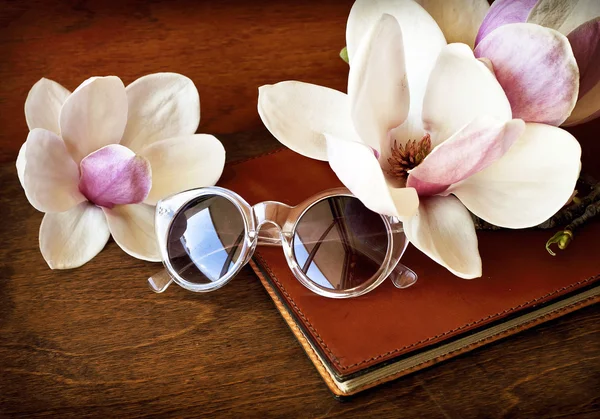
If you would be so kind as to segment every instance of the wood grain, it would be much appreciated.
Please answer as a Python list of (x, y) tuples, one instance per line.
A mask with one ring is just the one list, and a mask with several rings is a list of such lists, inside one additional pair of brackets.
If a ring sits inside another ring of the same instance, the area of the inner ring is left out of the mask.
[(203, 296), (175, 287), (158, 296), (149, 291), (144, 280), (159, 267), (127, 257), (112, 240), (92, 262), (74, 271), (50, 271), (38, 251), (37, 234), (42, 215), (29, 206), (20, 187), (12, 161), (27, 132), (21, 107), (29, 87), (43, 75), (74, 88), (89, 75), (119, 74), (126, 83), (148, 72), (171, 70), (189, 75), (200, 88), (203, 108), (201, 131), (219, 134), (242, 133), (219, 136), (225, 144), (230, 161), (276, 148), (278, 144), (262, 130), (255, 109), (257, 86), (286, 79), (299, 79), (342, 89), (348, 68), (335, 57), (344, 40), (344, 24), (351, 2), (234, 1), (40, 2), (4, 2), (0, 6), (0, 77), (0, 159), (7, 162), (0, 166), (1, 203), (0, 232), (3, 241), (0, 251), (0, 416), (117, 417), (402, 417), (463, 418), (514, 417), (598, 417), (600, 413), (600, 310), (594, 306), (461, 357), (370, 391), (342, 403), (333, 398), (278, 313), (267, 294), (249, 267), (224, 289)]
[(348, 67), (337, 55), (345, 43), (345, 23), (352, 1), (301, 2), (289, 0), (274, 2), (268, 0), (240, 1), (199, 1), (185, 0), (163, 1), (11, 1), (1, 0), (0, 5), (0, 97), (2, 134), (0, 138), (0, 161), (12, 160), (26, 137), (27, 129), (23, 112), (24, 101), (31, 86), (42, 77), (50, 78), (72, 90), (90, 76), (116, 74), (127, 84), (146, 74), (163, 71), (179, 72), (191, 78), (199, 90), (202, 109), (200, 131), (215, 134), (252, 130), (262, 126), (256, 110), (259, 86), (290, 79), (306, 81), (344, 90)]
[[(157, 265), (138, 261), (125, 255), (111, 240), (102, 253), (79, 270), (53, 272), (46, 267), (37, 247), (37, 232), (42, 215), (28, 205), (22, 193), (12, 165), (0, 167), (0, 181), (3, 186), (0, 232), (4, 240), (0, 255), (0, 416), (119, 417), (159, 416), (164, 417), (232, 416), (259, 417), (428, 417), (452, 418), (479, 417), (593, 417), (599, 413), (600, 353), (599, 327), (600, 313), (596, 305), (472, 353), (367, 392), (341, 404), (333, 398), (250, 269), (246, 269), (223, 290), (205, 295), (193, 294), (175, 286), (159, 296), (148, 290), (144, 279), (158, 270)], [(246, 140), (248, 148), (272, 148), (276, 143), (264, 140), (266, 133), (257, 132)]]

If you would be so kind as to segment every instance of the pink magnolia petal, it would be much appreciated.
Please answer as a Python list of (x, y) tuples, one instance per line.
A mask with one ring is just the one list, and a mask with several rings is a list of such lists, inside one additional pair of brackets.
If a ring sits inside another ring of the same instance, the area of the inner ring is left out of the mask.
[(600, 82), (600, 18), (596, 18), (581, 25), (567, 36), (570, 43), (579, 68), (580, 77), (579, 99), (584, 96), (596, 85)]
[(464, 43), (473, 48), (477, 33), (490, 7), (488, 0), (414, 0), (419, 4), (433, 17), (443, 32), (448, 43)]
[(496, 77), (506, 93), (512, 107), (513, 117), (523, 119), (528, 122), (539, 122), (557, 126), (563, 123), (571, 113), (576, 103), (579, 86), (579, 73), (576, 61), (567, 38), (555, 30), (528, 23), (517, 23), (503, 26), (495, 30), (479, 43), (475, 50), (475, 56), (489, 58), (492, 62)]
[(411, 216), (416, 210), (419, 203), (416, 191), (412, 188), (393, 188), (388, 185), (378, 161), (372, 149), (364, 144), (360, 143), (341, 140), (326, 134), (327, 144), (327, 149), (329, 164), (343, 184), (371, 210), (379, 213), (394, 216)]
[(21, 174), (26, 195), (32, 205), (38, 210), (44, 212), (61, 212), (69, 210), (86, 199), (78, 189), (79, 171), (76, 164), (71, 158), (63, 142), (55, 133), (39, 128), (34, 128), (29, 134), (26, 142), (20, 150), (25, 154), (17, 163), (17, 169)]
[(596, 17), (600, 16), (600, 1), (596, 0), (539, 0), (530, 12), (527, 22), (536, 24), (554, 29), (566, 35), (585, 22)]
[(119, 205), (111, 209), (103, 208), (105, 214), (107, 219), (109, 228), (115, 242), (128, 254), (136, 258), (148, 261), (157, 262), (161, 261), (160, 253), (157, 242), (154, 226), (155, 207), (143, 204), (135, 204), (131, 205)]
[(474, 57), (473, 53), (465, 44), (450, 44), (443, 48), (430, 77), (423, 105), (423, 123), (431, 135), (432, 144), (436, 146), (449, 138), (476, 118), (482, 116), (495, 118), (502, 122), (510, 121), (511, 117), (511, 110), (509, 102), (502, 88), (487, 66)]
[(200, 100), (198, 92), (192, 80), (185, 76), (175, 73), (156, 73), (141, 77), (126, 87), (128, 103), (128, 120), (121, 144), (136, 152), (156, 141), (178, 136), (193, 135), (196, 131), (200, 121)]
[(70, 91), (54, 81), (45, 78), (41, 78), (30, 90), (25, 103), (25, 113), (27, 124), (30, 130), (37, 128), (42, 128), (50, 131), (60, 135), (59, 120), (60, 111), (65, 101), (70, 94)]
[(574, 54), (578, 64), (580, 72), (580, 85), (578, 101), (573, 111), (567, 120), (564, 125), (570, 126), (586, 122), (600, 116), (600, 18), (595, 18), (583, 24), (569, 34), (568, 38), (572, 46)]
[(67, 269), (76, 268), (86, 263), (99, 253), (104, 247), (110, 236), (106, 218), (101, 209), (87, 202), (83, 202), (66, 212), (45, 214), (40, 227), (39, 236), (39, 241), (41, 253), (51, 269)]
[(481, 218), (497, 226), (512, 228), (527, 228), (543, 222), (556, 213), (571, 197), (581, 169), (581, 148), (577, 140), (565, 130), (544, 124), (528, 123), (523, 134), (503, 157), (490, 166), (451, 188), (450, 192), (457, 196), (470, 211)]
[(390, 130), (402, 124), (408, 115), (410, 103), (409, 92), (405, 67), (402, 33), (396, 19), (390, 15), (384, 14), (365, 38), (357, 52), (350, 70), (348, 84), (348, 94), (351, 104), (351, 113), (355, 128), (364, 143), (379, 151)]
[(223, 145), (214, 136), (202, 134), (181, 137), (177, 137), (156, 142), (146, 147), (140, 151), (140, 155), (148, 160), (152, 169), (152, 187), (148, 196), (144, 202), (154, 205), (161, 199), (169, 195), (189, 189), (215, 185), (223, 170), (225, 161), (225, 151)]
[(403, 221), (405, 234), (412, 244), (436, 262), (445, 267), (455, 275), (467, 279), (475, 278), (482, 276), (482, 264), (478, 249), (478, 242), (475, 228), (470, 213), (455, 196), (432, 196), (421, 201), (417, 214)]
[(60, 112), (60, 127), (62, 137), (73, 159), (78, 163), (87, 155), (106, 145), (119, 143), (123, 134), (127, 121), (127, 98), (124, 85), (118, 77), (110, 76), (108, 77), (96, 77), (85, 81), (67, 98)]
[(91, 202), (102, 207), (111, 208), (115, 205), (138, 203), (142, 202), (148, 196), (152, 183), (152, 172), (148, 160), (141, 156), (137, 156), (129, 149), (119, 144), (115, 144), (104, 147), (81, 160), (81, 174), (79, 189)]
[(490, 33), (497, 28), (504, 25), (514, 23), (525, 23), (531, 10), (539, 0), (495, 0), (492, 4), (479, 29), (475, 42), (475, 46)]
[(466, 126), (452, 137), (438, 146), (425, 158), (423, 162), (410, 172), (407, 182), (407, 186), (415, 188), (420, 196), (439, 194), (451, 185), (459, 182), (488, 167), (505, 154), (525, 130), (525, 122), (517, 119), (504, 123), (489, 117), (479, 117)]

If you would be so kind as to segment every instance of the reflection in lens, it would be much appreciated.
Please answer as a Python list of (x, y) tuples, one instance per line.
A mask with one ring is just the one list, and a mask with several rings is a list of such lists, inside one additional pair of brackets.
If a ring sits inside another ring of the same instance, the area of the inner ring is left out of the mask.
[(186, 205), (175, 217), (169, 231), (167, 246), (169, 259), (174, 269), (184, 279), (190, 282), (204, 284), (216, 281), (226, 275), (233, 267), (240, 256), (243, 246), (245, 235), (244, 221), (241, 213), (235, 205), (226, 198), (216, 195), (209, 195), (200, 197)]
[(294, 256), (300, 267), (310, 280), (324, 288), (336, 290), (346, 290), (370, 282), (383, 263), (388, 246), (387, 228), (381, 216), (367, 209), (356, 197), (337, 196), (325, 199), (312, 206), (302, 217), (297, 224), (293, 240)]

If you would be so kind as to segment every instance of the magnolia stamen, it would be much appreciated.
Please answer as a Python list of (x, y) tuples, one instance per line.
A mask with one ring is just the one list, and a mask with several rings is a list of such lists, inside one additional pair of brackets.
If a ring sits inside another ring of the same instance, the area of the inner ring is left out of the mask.
[(389, 176), (405, 180), (408, 176), (408, 172), (420, 164), (431, 151), (431, 140), (429, 134), (425, 134), (421, 140), (409, 140), (405, 145), (399, 144), (394, 139), (394, 143), (391, 149), (391, 157), (388, 158), (389, 168), (386, 172)]

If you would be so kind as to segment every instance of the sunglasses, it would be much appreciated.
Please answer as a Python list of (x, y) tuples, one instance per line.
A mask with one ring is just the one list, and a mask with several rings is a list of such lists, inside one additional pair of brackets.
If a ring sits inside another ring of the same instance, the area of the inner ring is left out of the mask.
[(405, 288), (414, 284), (418, 277), (413, 271), (399, 263), (408, 243), (403, 231), (402, 224), (397, 218), (378, 214), (368, 209), (345, 188), (330, 189), (314, 196), (293, 207), (279, 202), (267, 201), (251, 206), (235, 192), (219, 187), (205, 187), (176, 194), (162, 200), (156, 205), (155, 228), (165, 270), (149, 278), (149, 285), (154, 292), (163, 292), (173, 281), (192, 292), (210, 292), (225, 285), (248, 263), (258, 245), (281, 246), (290, 269), (298, 280), (310, 290), (321, 296), (333, 298), (357, 297), (374, 289), (388, 277), (397, 288)]

